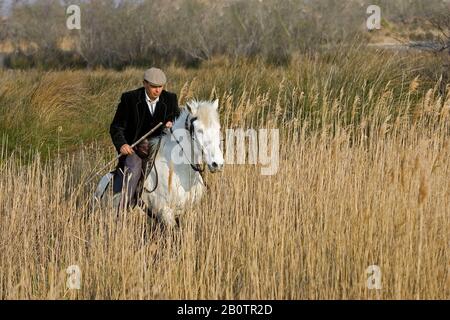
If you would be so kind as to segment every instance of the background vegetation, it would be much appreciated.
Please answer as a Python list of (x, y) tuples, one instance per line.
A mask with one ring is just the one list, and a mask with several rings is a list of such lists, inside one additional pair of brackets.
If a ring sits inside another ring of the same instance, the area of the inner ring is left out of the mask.
[[(36, 1), (16, 0), (0, 31), (0, 40), (7, 40), (8, 56), (6, 64), (14, 68), (74, 68), (92, 67), (123, 68), (131, 65), (144, 67), (149, 65), (175, 62), (184, 66), (194, 67), (216, 55), (225, 55), (229, 57), (263, 57), (268, 63), (287, 64), (294, 53), (315, 51), (351, 40), (357, 35), (363, 43), (372, 38), (366, 30), (367, 8), (370, 4), (377, 4), (382, 8), (383, 28), (382, 35), (404, 39), (431, 40), (439, 29), (429, 23), (430, 18), (442, 15), (439, 23), (448, 26), (448, 3), (440, 0), (421, 1), (407, 0), (390, 1), (386, 0), (371, 1), (354, 0), (344, 1), (322, 0), (224, 0), (220, 1), (204, 0), (148, 0), (144, 1), (126, 0), (67, 1), (42, 0)], [(66, 8), (73, 3), (81, 6), (81, 30), (68, 30), (66, 26)]]
[[(58, 39), (67, 35), (49, 25), (41, 28), (32, 17), (28, 27), (24, 16), (41, 14), (43, 24), (54, 18), (45, 11), (34, 10), (40, 6), (60, 7), (47, 1), (40, 2), (20, 7), (4, 22), (8, 25), (5, 41), (13, 45), (7, 68), (0, 70), (0, 270), (0, 298), (5, 299), (158, 299), (162, 298), (283, 299), (446, 299), (450, 293), (449, 259), (450, 203), (449, 129), (450, 99), (445, 63), (446, 50), (394, 50), (367, 44), (375, 39), (381, 43), (394, 39), (404, 22), (421, 21), (425, 9), (438, 8), (441, 2), (430, 2), (430, 7), (406, 1), (380, 2), (393, 17), (386, 16), (381, 32), (367, 34), (364, 30), (365, 9), (338, 22), (307, 12), (299, 20), (289, 3), (340, 16), (345, 8), (318, 1), (287, 1), (270, 8), (271, 1), (193, 2), (180, 1), (176, 11), (165, 2), (147, 1), (142, 4), (123, 2), (114, 10), (108, 1), (84, 2), (87, 38), (74, 32), (75, 49), (59, 51)], [(92, 194), (96, 181), (85, 186), (85, 181), (116, 154), (107, 132), (121, 93), (140, 86), (144, 69), (159, 60), (169, 79), (168, 90), (177, 93), (181, 104), (192, 98), (206, 99), (219, 97), (222, 128), (277, 128), (280, 133), (280, 169), (274, 176), (261, 176), (260, 165), (227, 165), (222, 173), (206, 176), (210, 191), (198, 206), (188, 208), (181, 220), (181, 228), (164, 233), (152, 225), (138, 208), (116, 217), (109, 202), (104, 208), (92, 207)], [(138, 21), (135, 15), (152, 16), (152, 6), (162, 9), (153, 22), (162, 33), (138, 32), (129, 24), (120, 25), (119, 13)], [(66, 268), (77, 264), (82, 271), (81, 290), (68, 290)], [(381, 290), (368, 290), (366, 268), (371, 265), (381, 266)], [(423, 38), (445, 46), (445, 36), (436, 28)], [(278, 53), (277, 45), (286, 50), (288, 59), (272, 59), (271, 49)], [(404, 30), (406, 35), (419, 34), (420, 22)], [(346, 32), (354, 22), (363, 31)], [(182, 17), (196, 28), (183, 28)], [(27, 38), (33, 29), (42, 39)], [(236, 19), (224, 27), (225, 17)], [(68, 59), (56, 58), (64, 51)], [(64, 13), (55, 9), (64, 23)], [(29, 43), (37, 43), (29, 54)]]

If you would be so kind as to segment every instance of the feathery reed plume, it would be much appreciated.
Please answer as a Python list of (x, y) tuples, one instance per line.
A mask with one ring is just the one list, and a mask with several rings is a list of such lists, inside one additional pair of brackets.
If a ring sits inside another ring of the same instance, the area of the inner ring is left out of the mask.
[(418, 76), (414, 78), (411, 82), (409, 88), (409, 92), (410, 94), (416, 92), (420, 84), (419, 80), (420, 76)]

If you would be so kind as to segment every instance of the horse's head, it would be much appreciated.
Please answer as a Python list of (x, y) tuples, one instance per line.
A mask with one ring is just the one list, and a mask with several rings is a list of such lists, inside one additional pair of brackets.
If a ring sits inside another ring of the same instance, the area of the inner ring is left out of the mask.
[(196, 141), (197, 148), (201, 150), (203, 155), (203, 161), (205, 161), (211, 173), (212, 172), (221, 171), (224, 164), (223, 154), (220, 148), (220, 126), (218, 110), (218, 100), (217, 98), (214, 102), (204, 101), (191, 101), (186, 105), (191, 115), (190, 130), (194, 140)]

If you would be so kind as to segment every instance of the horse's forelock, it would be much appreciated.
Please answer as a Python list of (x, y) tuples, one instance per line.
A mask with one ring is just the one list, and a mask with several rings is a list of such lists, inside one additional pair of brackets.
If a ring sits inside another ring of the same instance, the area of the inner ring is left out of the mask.
[[(200, 101), (192, 100), (188, 102), (188, 103), (193, 112), (193, 116), (195, 116), (199, 122), (201, 122), (205, 128), (210, 128), (216, 126), (220, 127), (219, 116), (217, 110), (214, 106), (212, 102), (206, 101)], [(185, 125), (186, 117), (191, 115), (187, 107), (182, 107), (180, 115), (178, 116), (173, 125), (173, 130), (182, 129)], [(158, 138), (154, 139), (149, 143), (155, 144), (158, 143)]]
[(218, 126), (219, 124), (219, 118), (217, 110), (216, 110), (211, 102), (200, 102), (197, 106), (197, 110), (195, 115), (198, 119), (205, 127), (206, 128), (210, 128), (214, 126)]

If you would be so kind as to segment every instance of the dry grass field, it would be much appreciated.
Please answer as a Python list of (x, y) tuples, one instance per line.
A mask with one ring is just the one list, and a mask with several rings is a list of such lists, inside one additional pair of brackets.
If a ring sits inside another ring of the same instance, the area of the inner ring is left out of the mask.
[[(3, 135), (0, 164), (0, 299), (388, 299), (427, 299), (448, 298), (450, 294), (450, 202), (449, 129), (450, 96), (439, 96), (438, 83), (422, 82), (413, 71), (420, 58), (354, 49), (329, 55), (297, 56), (288, 67), (271, 67), (259, 62), (216, 59), (197, 69), (166, 68), (170, 81), (169, 90), (177, 93), (181, 103), (192, 97), (206, 99), (219, 96), (222, 128), (278, 128), (280, 136), (278, 173), (270, 176), (261, 175), (261, 165), (226, 165), (222, 173), (206, 175), (210, 190), (200, 204), (187, 210), (178, 229), (164, 232), (149, 227), (146, 215), (137, 208), (116, 218), (110, 207), (92, 209), (90, 200), (95, 184), (84, 186), (83, 182), (115, 155), (107, 133), (121, 92), (139, 87), (142, 70), (130, 69), (120, 72), (104, 70), (43, 72), (37, 71), (0, 71), (0, 124)], [(68, 289), (66, 268), (77, 264), (81, 272), (81, 289)], [(381, 289), (369, 289), (367, 267), (377, 264), (381, 271)]]

